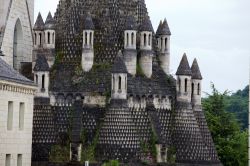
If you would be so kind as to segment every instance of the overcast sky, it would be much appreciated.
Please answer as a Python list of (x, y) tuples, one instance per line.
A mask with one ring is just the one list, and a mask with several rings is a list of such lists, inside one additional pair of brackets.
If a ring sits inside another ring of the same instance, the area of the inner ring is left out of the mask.
[[(195, 57), (197, 58), (204, 79), (203, 82), (203, 91), (210, 92), (210, 84), (212, 81), (221, 92), (226, 90), (235, 91), (244, 88), (248, 83), (249, 67), (250, 45), (250, 12), (249, 8), (250, 4), (250, 0), (146, 0), (147, 7), (154, 27), (156, 29), (161, 19), (167, 18), (172, 33), (171, 42), (171, 73), (174, 75), (184, 52), (188, 55), (190, 65)], [(35, 19), (37, 16), (38, 11), (40, 11), (45, 19), (47, 15), (48, 11), (55, 12), (58, 0), (35, 0)]]

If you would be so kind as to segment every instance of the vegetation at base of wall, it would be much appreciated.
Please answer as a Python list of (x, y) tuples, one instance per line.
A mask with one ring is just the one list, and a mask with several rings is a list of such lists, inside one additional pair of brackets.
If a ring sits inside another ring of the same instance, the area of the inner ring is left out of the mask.
[[(81, 156), (81, 161), (83, 162), (87, 161), (91, 162), (95, 162), (96, 148), (98, 143), (99, 137), (100, 126), (99, 128), (98, 126), (98, 130), (97, 128), (96, 133), (92, 143), (89, 145), (84, 145), (83, 143), (83, 146)], [(86, 134), (81, 136), (83, 142), (84, 144), (87, 134), (87, 132), (84, 133)]]
[(202, 103), (205, 113), (209, 129), (213, 138), (215, 146), (219, 156), (220, 160), (224, 166), (243, 166), (247, 165), (248, 161), (248, 131), (240, 129), (240, 125), (235, 115), (231, 113), (226, 111), (227, 105), (226, 100), (228, 96), (228, 92), (221, 93), (216, 89), (214, 85), (212, 85), (212, 94), (208, 95), (208, 97), (204, 99)]
[(170, 164), (175, 164), (176, 160), (176, 148), (172, 146), (173, 147), (169, 147), (167, 151), (167, 162)]
[(53, 145), (51, 148), (50, 157), (49, 155), (49, 160), (50, 162), (59, 163), (65, 163), (70, 161), (70, 145), (69, 142), (66, 146), (60, 145)]
[(152, 128), (150, 139), (150, 145), (149, 149), (150, 147), (150, 152), (153, 158), (156, 159), (157, 155), (157, 151), (156, 147), (157, 141), (157, 136), (154, 130)]
[(112, 160), (107, 162), (103, 164), (101, 165), (103, 166), (119, 166), (119, 161), (117, 160)]

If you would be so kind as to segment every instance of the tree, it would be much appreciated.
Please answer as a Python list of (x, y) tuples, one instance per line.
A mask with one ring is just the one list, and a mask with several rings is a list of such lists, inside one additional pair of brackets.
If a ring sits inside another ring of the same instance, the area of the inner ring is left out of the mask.
[(247, 131), (240, 131), (240, 125), (237, 120), (235, 116), (231, 113), (226, 111), (227, 104), (226, 99), (228, 96), (228, 92), (221, 93), (217, 91), (215, 87), (212, 83), (212, 94), (208, 94), (208, 97), (204, 99), (202, 103), (205, 113), (209, 129), (210, 129), (213, 138), (220, 160), (224, 166), (243, 166), (247, 165), (248, 159), (247, 160), (248, 154), (248, 143), (247, 138), (248, 134)]

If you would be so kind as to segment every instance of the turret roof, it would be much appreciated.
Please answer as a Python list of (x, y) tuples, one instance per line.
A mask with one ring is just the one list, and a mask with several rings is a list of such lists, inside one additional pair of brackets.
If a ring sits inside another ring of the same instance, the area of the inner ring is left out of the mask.
[(161, 32), (162, 24), (163, 24), (162, 21), (163, 20), (161, 20), (158, 26), (156, 33), (156, 35), (159, 35), (160, 30)]
[(151, 22), (149, 18), (150, 17), (146, 17), (144, 21), (142, 23), (140, 27), (140, 31), (146, 31), (153, 32), (154, 30)]
[(52, 18), (51, 12), (49, 12), (45, 22), (45, 29), (55, 29), (55, 26), (56, 22), (53, 17)]
[(37, 19), (33, 28), (33, 30), (39, 30), (43, 31), (45, 26), (43, 19), (40, 12), (39, 13)]
[(133, 16), (129, 16), (126, 21), (125, 31), (126, 30), (136, 30), (137, 29), (136, 26), (136, 22)]
[(184, 75), (191, 76), (192, 74), (191, 67), (190, 69), (189, 63), (185, 52), (184, 54), (181, 61), (176, 73), (176, 75)]
[(123, 56), (121, 51), (120, 50), (114, 62), (114, 64), (112, 68), (112, 73), (127, 73), (127, 69), (126, 67), (122, 56)]
[(32, 70), (37, 71), (49, 71), (49, 66), (47, 61), (45, 57), (46, 56), (42, 54), (38, 54), (37, 57), (37, 58), (34, 69)]
[(90, 14), (91, 13), (87, 13), (84, 17), (83, 22), (83, 30), (94, 30), (95, 29), (92, 18)]
[(202, 80), (202, 76), (200, 71), (198, 63), (196, 57), (194, 60), (191, 68), (192, 72), (192, 79), (195, 79)]
[(170, 30), (166, 19), (164, 19), (164, 21), (160, 27), (159, 28), (158, 35), (171, 35), (171, 31)]

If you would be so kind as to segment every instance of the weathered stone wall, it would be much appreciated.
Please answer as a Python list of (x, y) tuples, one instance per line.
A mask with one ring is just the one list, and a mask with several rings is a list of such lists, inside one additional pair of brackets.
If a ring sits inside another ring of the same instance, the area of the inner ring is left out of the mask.
[(20, 48), (21, 50), (17, 58), (18, 64), (17, 69), (20, 69), (20, 62), (31, 62), (32, 60), (33, 39), (32, 38), (32, 30), (31, 26), (33, 25), (34, 0), (12, 0), (8, 3), (9, 2), (5, 0), (1, 0), (0, 2), (5, 8), (4, 10), (0, 9), (0, 26), (3, 26), (3, 30), (2, 45), (0, 45), (5, 57), (2, 58), (10, 65), (13, 66), (13, 58), (14, 36), (14, 31), (17, 20), (20, 20), (21, 26), (22, 37), (22, 41), (20, 41)]

